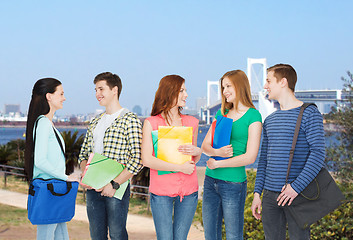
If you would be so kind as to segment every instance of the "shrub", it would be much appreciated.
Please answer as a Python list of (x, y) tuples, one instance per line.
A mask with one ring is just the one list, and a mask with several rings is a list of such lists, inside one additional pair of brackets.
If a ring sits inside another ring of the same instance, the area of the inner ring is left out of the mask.
[[(311, 239), (329, 240), (340, 239), (344, 240), (353, 239), (353, 201), (350, 200), (322, 219), (316, 223), (311, 226)], [(256, 175), (256, 171), (252, 170), (247, 170), (248, 181), (247, 196), (246, 198), (244, 216), (244, 239), (253, 240), (260, 240), (265, 239), (263, 229), (262, 222), (257, 220), (252, 216), (251, 207), (252, 202), (253, 198), (253, 193)], [(200, 200), (196, 211), (195, 220), (200, 220), (202, 225), (202, 200)], [(342, 192), (347, 193), (352, 192), (353, 186), (346, 187), (340, 184), (338, 184), (342, 191)], [(223, 237), (225, 240), (225, 230), (223, 224)]]

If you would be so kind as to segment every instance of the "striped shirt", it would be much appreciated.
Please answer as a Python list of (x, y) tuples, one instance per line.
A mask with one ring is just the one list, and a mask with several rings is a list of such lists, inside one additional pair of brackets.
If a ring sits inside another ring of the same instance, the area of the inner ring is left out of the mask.
[[(142, 129), (142, 124), (135, 114), (131, 112), (123, 113), (112, 122), (114, 123), (105, 130), (103, 141), (103, 155), (111, 159), (117, 160), (120, 163), (124, 164), (130, 173), (137, 174), (142, 167), (141, 160), (141, 151)], [(103, 113), (92, 120), (88, 128), (79, 156), (79, 161), (88, 160), (89, 155), (94, 152), (94, 146), (93, 133), (99, 121), (105, 113)]]
[[(263, 127), (263, 138), (259, 163), (258, 166), (254, 192), (261, 194), (264, 189), (277, 192), (280, 192), (285, 183), (286, 176), (292, 142), (296, 123), (300, 107), (287, 110), (279, 110), (273, 113), (266, 118)], [(322, 116), (316, 107), (311, 105), (305, 109), (302, 120), (289, 176), (288, 183), (291, 183), (292, 188), (298, 193), (302, 192), (305, 188), (316, 176), (322, 167), (325, 159), (325, 145), (323, 125), (323, 120)]]

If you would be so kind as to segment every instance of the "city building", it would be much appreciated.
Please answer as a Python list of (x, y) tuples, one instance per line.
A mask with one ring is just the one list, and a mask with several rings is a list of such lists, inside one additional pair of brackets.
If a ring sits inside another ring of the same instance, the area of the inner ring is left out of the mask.
[(14, 113), (12, 114), (19, 113), (20, 113), (20, 105), (18, 104), (5, 104), (4, 107), (4, 113), (7, 114)]

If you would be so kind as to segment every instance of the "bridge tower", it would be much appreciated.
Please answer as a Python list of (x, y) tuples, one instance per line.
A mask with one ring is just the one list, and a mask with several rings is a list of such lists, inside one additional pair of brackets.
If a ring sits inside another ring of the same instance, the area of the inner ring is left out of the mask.
[[(269, 115), (276, 110), (273, 103), (270, 100), (266, 99), (266, 92), (263, 88), (266, 82), (267, 74), (267, 63), (266, 58), (261, 58), (257, 59), (253, 58), (248, 58), (247, 61), (247, 73), (252, 93), (257, 93), (258, 95), (258, 104), (259, 102), (258, 109), (262, 116), (263, 121)], [(258, 64), (261, 66), (260, 72), (256, 72), (253, 66), (254, 65), (255, 65)], [(262, 75), (262, 79), (259, 79), (259, 75), (261, 75)], [(261, 74), (261, 70), (262, 70), (262, 74)]]
[[(206, 123), (209, 124), (210, 124), (210, 110), (208, 109), (211, 104), (221, 99), (220, 81), (207, 81), (207, 116)], [(214, 86), (218, 87), (217, 88), (217, 94), (212, 94), (213, 91), (214, 93)], [(211, 99), (212, 96), (217, 96), (216, 99), (212, 99), (212, 102)]]

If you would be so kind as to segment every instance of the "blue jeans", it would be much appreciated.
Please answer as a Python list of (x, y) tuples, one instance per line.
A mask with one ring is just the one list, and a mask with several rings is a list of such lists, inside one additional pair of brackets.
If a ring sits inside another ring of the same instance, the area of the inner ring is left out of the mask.
[(62, 222), (64, 223), (51, 224), (37, 225), (37, 240), (69, 240), (69, 238), (67, 226), (66, 222)]
[(288, 228), (289, 238), (292, 240), (310, 240), (310, 227), (303, 229), (298, 226), (286, 207), (278, 206), (277, 201), (280, 192), (275, 192), (267, 190), (264, 190), (262, 201), (262, 217), (263, 227), (266, 239), (273, 240), (279, 240), (286, 239), (286, 226), (288, 222)]
[(122, 200), (120, 200), (114, 197), (109, 197), (101, 196), (101, 193), (94, 190), (87, 190), (87, 213), (89, 221), (90, 234), (92, 240), (104, 240), (108, 239), (108, 228), (109, 230), (109, 235), (111, 240), (124, 240), (128, 239), (128, 236), (126, 228), (126, 223), (129, 205), (130, 193), (130, 186), (128, 186)]
[[(198, 191), (191, 194), (183, 197), (182, 202), (180, 202), (180, 196), (175, 197), (161, 196), (150, 193), (150, 199), (151, 209), (155, 226), (157, 238), (159, 240), (186, 240), (196, 210), (198, 199)], [(173, 209), (174, 211), (174, 219), (173, 216)]]
[(222, 240), (222, 219), (224, 218), (226, 234), (226, 239), (228, 240), (243, 239), (244, 211), (247, 187), (247, 181), (241, 183), (224, 181), (207, 176), (205, 176), (203, 198), (203, 204), (202, 211), (204, 228), (205, 238), (207, 240)]

